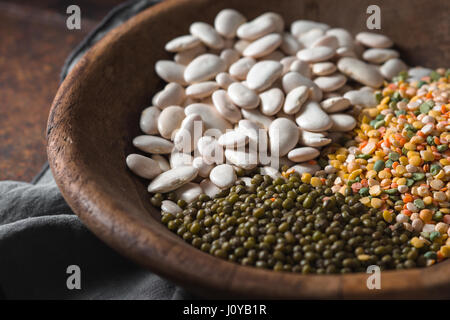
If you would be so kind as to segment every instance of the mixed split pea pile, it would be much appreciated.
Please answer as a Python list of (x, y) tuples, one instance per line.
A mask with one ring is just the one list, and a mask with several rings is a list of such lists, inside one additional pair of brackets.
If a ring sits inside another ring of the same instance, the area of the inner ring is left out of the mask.
[[(154, 96), (151, 106), (142, 113), (140, 127), (145, 134), (133, 139), (134, 146), (152, 157), (132, 153), (127, 158), (127, 165), (135, 174), (151, 181), (148, 188), (151, 204), (162, 209), (161, 221), (172, 231), (197, 248), (214, 256), (240, 264), (279, 271), (325, 274), (364, 272), (369, 265), (378, 265), (382, 269), (404, 269), (429, 266), (450, 257), (450, 176), (449, 123), (450, 69), (409, 68), (400, 60), (391, 40), (384, 35), (362, 32), (354, 37), (346, 30), (307, 20), (295, 20), (287, 33), (282, 17), (272, 11), (249, 21), (234, 9), (224, 9), (217, 15), (213, 26), (200, 22), (192, 23), (189, 35), (181, 36), (167, 43), (166, 50), (175, 53), (174, 60), (157, 61), (155, 72), (169, 84)], [(278, 154), (280, 167), (249, 155), (252, 141), (269, 154)], [(193, 124), (200, 124), (203, 134), (196, 137)], [(216, 129), (216, 133), (208, 133), (208, 129)]]

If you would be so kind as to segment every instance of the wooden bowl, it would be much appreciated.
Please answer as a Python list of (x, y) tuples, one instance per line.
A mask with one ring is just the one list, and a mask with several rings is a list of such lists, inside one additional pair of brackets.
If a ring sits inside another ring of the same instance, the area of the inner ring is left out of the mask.
[[(164, 85), (153, 71), (156, 60), (170, 57), (163, 49), (166, 42), (176, 36), (188, 33), (190, 23), (197, 20), (211, 22), (220, 9), (227, 7), (235, 8), (252, 18), (266, 11), (280, 12), (289, 24), (295, 19), (303, 18), (326, 22), (332, 26), (346, 28), (355, 33), (365, 29), (366, 9), (371, 1), (298, 0), (294, 1), (276, 0), (255, 1), (235, 0), (170, 0), (146, 10), (111, 32), (87, 53), (61, 85), (54, 100), (48, 122), (48, 152), (49, 162), (56, 181), (65, 199), (74, 211), (95, 234), (113, 248), (156, 273), (192, 291), (208, 297), (285, 298), (441, 298), (450, 296), (450, 260), (429, 268), (382, 272), (381, 290), (369, 290), (366, 285), (369, 274), (333, 275), (322, 276), (280, 273), (237, 265), (211, 256), (189, 245), (168, 230), (159, 222), (160, 212), (151, 206), (146, 188), (147, 182), (138, 178), (128, 170), (125, 164), (125, 156), (135, 151), (130, 141), (140, 133), (138, 124), (141, 111), (149, 105), (152, 95)], [(448, 1), (393, 0), (384, 2), (381, 7), (382, 31), (394, 40), (406, 61), (412, 65), (444, 66), (449, 60), (447, 19)]]

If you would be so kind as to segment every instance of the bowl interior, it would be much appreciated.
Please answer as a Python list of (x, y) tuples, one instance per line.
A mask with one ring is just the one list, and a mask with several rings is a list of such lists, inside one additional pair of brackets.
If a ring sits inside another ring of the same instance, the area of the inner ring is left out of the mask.
[[(140, 263), (180, 284), (201, 292), (212, 292), (222, 295), (287, 298), (314, 297), (356, 297), (380, 295), (384, 297), (400, 292), (414, 295), (414, 287), (407, 280), (428, 271), (416, 270), (395, 273), (383, 294), (370, 292), (365, 288), (366, 275), (334, 276), (304, 276), (289, 274), (281, 274), (239, 266), (211, 257), (188, 245), (160, 224), (158, 211), (150, 205), (146, 187), (148, 182), (138, 178), (125, 167), (125, 156), (136, 151), (130, 141), (140, 133), (138, 124), (141, 111), (150, 104), (151, 98), (163, 85), (153, 70), (156, 60), (173, 58), (163, 49), (166, 42), (175, 37), (188, 33), (190, 22), (203, 21), (211, 23), (219, 10), (227, 7), (236, 8), (250, 19), (266, 11), (274, 11), (283, 15), (288, 26), (295, 19), (309, 19), (325, 22), (334, 27), (343, 27), (354, 33), (366, 30), (367, 9), (371, 1), (289, 0), (246, 1), (240, 0), (171, 0), (146, 10), (109, 34), (84, 57), (63, 83), (54, 101), (48, 124), (48, 151), (50, 164), (57, 182), (66, 200), (91, 230), (111, 246)], [(449, 60), (448, 1), (384, 1), (381, 6), (382, 32), (391, 37), (407, 63), (431, 67), (444, 66)], [(430, 276), (426, 285), (428, 294), (435, 292), (440, 285), (438, 280)], [(448, 262), (434, 268), (448, 273)], [(386, 272), (387, 280), (391, 273)], [(447, 276), (447, 287), (450, 281)]]

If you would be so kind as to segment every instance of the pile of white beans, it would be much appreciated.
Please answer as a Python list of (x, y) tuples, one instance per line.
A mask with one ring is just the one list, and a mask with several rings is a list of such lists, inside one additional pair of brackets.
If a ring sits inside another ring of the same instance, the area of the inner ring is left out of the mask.
[[(279, 165), (287, 165), (300, 173), (308, 172), (313, 174), (321, 168), (313, 161), (320, 153), (320, 148), (341, 137), (344, 132), (351, 131), (357, 124), (352, 114), (361, 108), (376, 106), (374, 90), (382, 85), (385, 79), (389, 80), (407, 67), (399, 58), (399, 52), (389, 48), (394, 44), (387, 36), (363, 31), (354, 37), (345, 29), (333, 28), (323, 23), (305, 20), (293, 21), (289, 32), (285, 30), (285, 22), (279, 14), (268, 12), (250, 21), (234, 9), (224, 9), (217, 14), (213, 26), (203, 22), (195, 22), (189, 27), (190, 34), (177, 37), (166, 44), (165, 49), (174, 53), (174, 60), (159, 60), (155, 66), (156, 74), (168, 83), (162, 90), (154, 95), (151, 106), (142, 111), (140, 127), (145, 134), (133, 139), (134, 146), (152, 157), (131, 153), (126, 160), (128, 167), (138, 176), (152, 180), (147, 190), (152, 193), (176, 192), (178, 198), (190, 202), (203, 193), (213, 198), (223, 188), (231, 187), (238, 178), (235, 171), (238, 167), (247, 170), (260, 166), (262, 173), (276, 177), (280, 175), (278, 164), (264, 163), (258, 156), (253, 157), (245, 151), (245, 146), (253, 141), (260, 148), (266, 148), (269, 155), (277, 152)], [(195, 124), (200, 124), (203, 133), (194, 135)], [(251, 182), (249, 177), (240, 177), (246, 184)], [(186, 140), (184, 133), (190, 133), (190, 138)], [(207, 131), (215, 128), (215, 135)]]

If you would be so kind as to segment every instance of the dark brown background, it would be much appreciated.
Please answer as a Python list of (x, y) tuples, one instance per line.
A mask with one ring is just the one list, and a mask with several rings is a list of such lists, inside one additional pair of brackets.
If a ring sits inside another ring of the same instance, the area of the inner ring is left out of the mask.
[[(46, 161), (45, 140), (45, 133), (46, 123), (50, 106), (59, 84), (59, 74), (62, 66), (68, 54), (95, 26), (107, 13), (111, 8), (124, 1), (118, 0), (75, 1), (69, 0), (33, 0), (11, 1), (0, 0), (0, 180), (18, 180), (29, 181), (36, 174)], [(66, 25), (66, 8), (73, 3), (81, 7), (81, 30), (67, 30)]]

